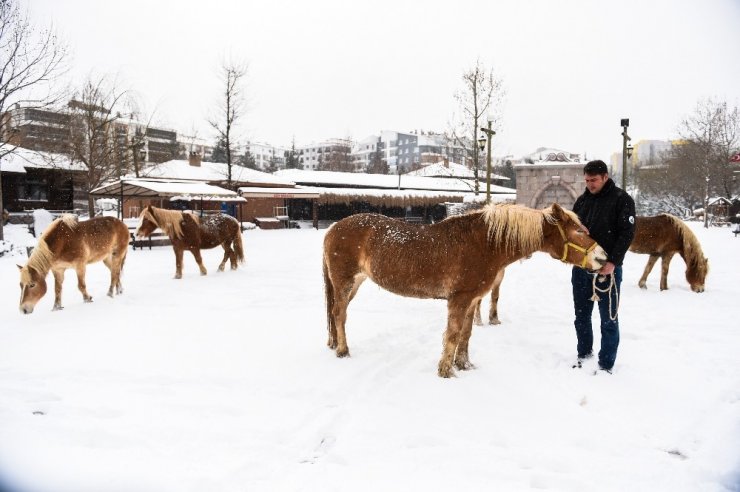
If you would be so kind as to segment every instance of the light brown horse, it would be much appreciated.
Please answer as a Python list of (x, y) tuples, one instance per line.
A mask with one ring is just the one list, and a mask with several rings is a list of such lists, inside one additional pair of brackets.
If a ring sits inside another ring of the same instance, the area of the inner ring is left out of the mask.
[(667, 279), (670, 262), (674, 254), (679, 253), (686, 264), (686, 278), (691, 287), (692, 291), (699, 293), (705, 291), (705, 281), (709, 270), (708, 259), (704, 256), (700, 243), (689, 227), (680, 218), (667, 214), (662, 214), (652, 217), (636, 217), (636, 223), (635, 236), (629, 249), (634, 253), (650, 255), (642, 276), (639, 281), (639, 286), (645, 290), (647, 278), (657, 260), (661, 258), (661, 274), (660, 287), (661, 291), (668, 289)]
[(186, 249), (193, 254), (202, 275), (206, 275), (207, 271), (202, 262), (200, 249), (210, 249), (220, 245), (224, 248), (224, 257), (217, 270), (223, 271), (228, 259), (232, 270), (236, 270), (239, 264), (245, 261), (239, 222), (232, 217), (224, 214), (210, 215), (202, 219), (196, 215), (175, 210), (168, 210), (155, 207), (150, 205), (143, 210), (140, 216), (141, 223), (136, 232), (136, 236), (141, 238), (149, 236), (155, 230), (159, 228), (169, 236), (176, 256), (176, 271), (175, 278), (179, 280), (182, 276), (183, 253)]
[(349, 356), (345, 330), (347, 307), (363, 281), (368, 278), (384, 289), (406, 297), (447, 299), (448, 321), (444, 339), (443, 353), (438, 366), (438, 376), (452, 377), (454, 367), (464, 370), (472, 368), (468, 355), (468, 343), (471, 332), (475, 304), (487, 292), (491, 290), (497, 274), (509, 264), (536, 251), (543, 251), (558, 259), (592, 269), (599, 269), (606, 262), (606, 255), (601, 247), (585, 233), (577, 216), (555, 204), (544, 210), (535, 210), (520, 206), (499, 206), (487, 205), (484, 209), (427, 226), (416, 226), (375, 214), (357, 214), (339, 221), (328, 230), (324, 240), (323, 266), (329, 347), (335, 349), (338, 357)]
[(129, 239), (128, 227), (121, 221), (111, 217), (97, 217), (80, 223), (73, 215), (65, 215), (51, 223), (43, 233), (27, 264), (21, 268), (19, 264), (21, 293), (20, 310), (25, 314), (32, 313), (36, 304), (47, 292), (46, 277), (51, 270), (55, 280), (55, 295), (54, 310), (62, 309), (61, 299), (64, 271), (68, 268), (72, 268), (76, 271), (79, 289), (85, 302), (92, 302), (92, 298), (87, 291), (85, 282), (86, 264), (102, 261), (110, 271), (111, 279), (108, 296), (113, 297), (114, 293), (121, 294), (123, 290), (120, 280), (122, 268), (126, 257)]

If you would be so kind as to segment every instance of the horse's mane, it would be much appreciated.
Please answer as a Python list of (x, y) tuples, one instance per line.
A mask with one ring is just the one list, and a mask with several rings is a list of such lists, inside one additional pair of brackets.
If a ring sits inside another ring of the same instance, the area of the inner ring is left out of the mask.
[[(532, 252), (537, 250), (542, 246), (543, 236), (542, 223), (543, 219), (553, 225), (559, 221), (554, 215), (551, 207), (540, 210), (532, 209), (521, 205), (501, 204), (488, 204), (480, 212), (487, 225), (489, 239), (504, 247), (506, 251), (521, 251)], [(577, 216), (572, 212), (564, 210), (575, 223), (581, 224)]]
[(182, 227), (181, 223), (184, 215), (183, 212), (175, 210), (170, 210), (153, 207), (146, 207), (143, 212), (143, 216), (154, 223), (168, 235), (173, 235), (180, 239), (183, 235)]
[(669, 218), (675, 229), (681, 239), (683, 247), (683, 258), (687, 265), (693, 268), (701, 270), (704, 269), (705, 264), (703, 251), (697, 238), (688, 226), (679, 218), (669, 214), (661, 214)]
[(54, 255), (47, 242), (47, 239), (62, 223), (71, 229), (75, 229), (78, 224), (78, 220), (76, 216), (71, 214), (64, 214), (59, 218), (55, 219), (43, 232), (40, 237), (37, 245), (33, 250), (26, 267), (30, 267), (42, 273), (48, 272), (51, 268), (53, 263)]

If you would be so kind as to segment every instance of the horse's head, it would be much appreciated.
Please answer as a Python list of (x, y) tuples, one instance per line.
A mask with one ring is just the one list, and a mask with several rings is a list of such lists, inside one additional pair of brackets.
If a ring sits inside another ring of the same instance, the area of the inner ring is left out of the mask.
[(550, 208), (551, 213), (546, 221), (553, 226), (552, 231), (546, 234), (545, 241), (548, 246), (547, 250), (553, 258), (591, 270), (599, 270), (607, 261), (607, 255), (603, 248), (590, 237), (578, 218), (573, 212), (566, 211), (555, 202)]
[(21, 295), (19, 307), (20, 311), (24, 314), (28, 314), (32, 313), (37, 302), (45, 295), (47, 288), (45, 277), (32, 267), (26, 266), (22, 267), (17, 265), (20, 271), (20, 281)]
[(155, 230), (159, 227), (152, 209), (151, 205), (145, 208), (140, 215), (140, 224), (136, 231), (136, 237), (141, 238), (149, 237), (152, 233)]
[(694, 261), (687, 265), (686, 278), (691, 287), (691, 291), (699, 293), (704, 292), (705, 288), (705, 280), (709, 270), (708, 259), (702, 255)]

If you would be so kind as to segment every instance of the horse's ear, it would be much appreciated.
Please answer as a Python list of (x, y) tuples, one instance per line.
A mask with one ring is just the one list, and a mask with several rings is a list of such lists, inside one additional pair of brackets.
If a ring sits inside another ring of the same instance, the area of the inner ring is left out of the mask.
[(22, 266), (17, 264), (16, 266), (17, 266), (19, 270), (22, 270), (23, 268)]
[(551, 207), (553, 215), (557, 220), (562, 222), (566, 221), (568, 217), (567, 213), (563, 210), (561, 206), (556, 203), (553, 203)]

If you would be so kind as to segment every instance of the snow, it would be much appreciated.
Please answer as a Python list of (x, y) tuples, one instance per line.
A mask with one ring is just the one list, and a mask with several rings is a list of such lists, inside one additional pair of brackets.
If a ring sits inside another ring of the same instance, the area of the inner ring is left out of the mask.
[(58, 154), (45, 152), (39, 152), (19, 147), (14, 147), (11, 152), (0, 158), (0, 169), (4, 172), (10, 172), (25, 173), (27, 168), (50, 169), (57, 169), (75, 171), (85, 171), (86, 169), (84, 165), (78, 162), (72, 162), (69, 157), (62, 154)]
[[(337, 185), (341, 187), (352, 186), (357, 187), (398, 189), (399, 185), (399, 175), (391, 175), (326, 171), (319, 171), (292, 169), (282, 169), (273, 174), (301, 185), (313, 185), (326, 186)], [(400, 175), (400, 189), (409, 189), (441, 191), (472, 192), (475, 184), (472, 180), (419, 176)], [(515, 189), (491, 184), (491, 191), (495, 193), (515, 193)], [(484, 180), (480, 185), (485, 188)]]
[[(644, 292), (636, 284), (648, 257), (627, 254), (620, 311), (622, 339), (614, 374), (593, 373), (596, 362), (591, 358), (583, 369), (571, 369), (576, 348), (568, 267), (542, 253), (507, 268), (499, 304), (501, 325), (475, 327), (470, 344), (471, 361), (478, 367), (445, 381), (435, 375), (446, 317), (445, 301), (401, 298), (366, 281), (348, 310), (347, 333), (351, 357), (340, 360), (327, 348), (321, 264), (322, 230), (300, 229), (244, 232), (246, 265), (236, 271), (216, 272), (223, 250), (203, 251), (209, 274), (202, 278), (192, 257), (186, 253), (183, 280), (173, 280), (174, 256), (170, 247), (129, 251), (123, 275), (124, 295), (107, 299), (108, 275), (102, 263), (89, 266), (86, 284), (95, 301), (84, 305), (72, 272), (67, 273), (63, 297), (64, 311), (52, 312), (53, 288), (29, 316), (18, 313), (17, 264), (26, 260), (16, 254), (0, 257), (0, 490), (47, 492), (200, 491), (555, 490), (559, 491), (622, 490), (719, 491), (740, 488), (740, 332), (737, 328), (739, 242), (727, 228), (702, 229), (699, 223), (690, 223), (712, 264), (705, 294), (690, 292), (681, 258), (674, 258), (667, 291), (658, 291), (657, 265)], [(33, 240), (22, 226), (6, 226), (6, 239), (25, 244)]]
[[(211, 182), (226, 181), (228, 174), (228, 167), (226, 163), (201, 162), (200, 166), (191, 166), (188, 160), (170, 160), (147, 170), (147, 177), (156, 178), (164, 178), (194, 180), (198, 180)], [(281, 178), (273, 174), (263, 172), (236, 165), (231, 165), (232, 181), (290, 186), (295, 184), (291, 181)]]

